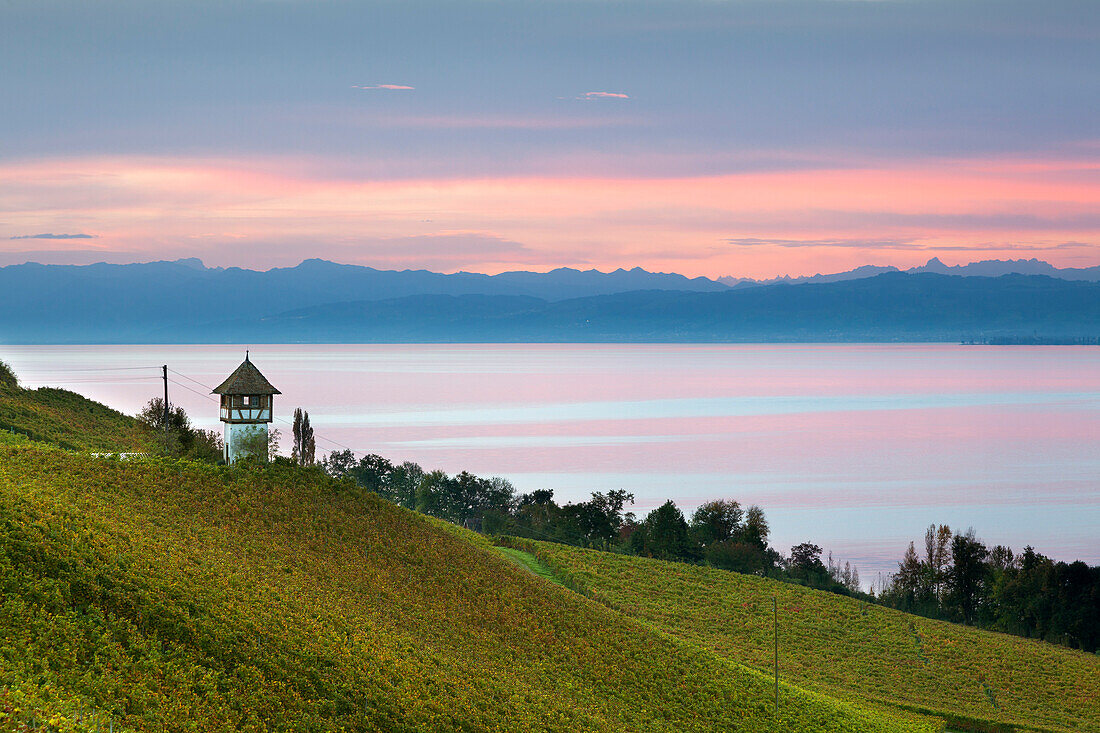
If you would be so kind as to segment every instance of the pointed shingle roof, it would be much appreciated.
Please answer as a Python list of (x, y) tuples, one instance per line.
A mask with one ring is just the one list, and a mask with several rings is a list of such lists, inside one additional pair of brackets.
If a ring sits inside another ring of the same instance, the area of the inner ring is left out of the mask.
[(243, 363), (222, 383), (211, 392), (223, 395), (231, 395), (282, 394), (279, 390), (275, 388), (251, 362), (246, 351), (246, 357)]

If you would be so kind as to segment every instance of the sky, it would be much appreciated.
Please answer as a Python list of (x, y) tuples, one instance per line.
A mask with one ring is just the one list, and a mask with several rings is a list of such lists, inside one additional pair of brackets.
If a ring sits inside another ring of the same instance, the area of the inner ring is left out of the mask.
[(1100, 4), (1093, 0), (705, 0), (518, 0), (359, 2), (316, 0), (69, 2), (50, 0), (0, 0), (0, 265), (29, 261), (76, 264), (199, 257), (210, 266), (283, 267), (314, 257), (390, 269), (423, 268), (449, 272), (636, 267), (689, 275), (762, 277), (836, 272), (864, 264), (912, 266), (937, 256), (947, 264), (1034, 256), (1065, 268), (1100, 265)]

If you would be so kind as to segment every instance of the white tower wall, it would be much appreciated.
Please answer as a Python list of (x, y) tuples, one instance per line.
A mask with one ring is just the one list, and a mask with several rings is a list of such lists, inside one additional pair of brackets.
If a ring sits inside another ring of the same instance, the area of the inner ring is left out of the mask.
[(225, 458), (228, 463), (234, 463), (239, 459), (249, 455), (248, 446), (251, 436), (259, 434), (263, 437), (255, 439), (262, 446), (265, 453), (256, 457), (263, 461), (267, 460), (266, 451), (268, 432), (268, 423), (224, 423), (224, 434)]

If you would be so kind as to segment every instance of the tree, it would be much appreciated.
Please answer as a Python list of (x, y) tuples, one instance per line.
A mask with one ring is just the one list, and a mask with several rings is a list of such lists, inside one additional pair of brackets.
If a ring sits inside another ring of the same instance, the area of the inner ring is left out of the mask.
[(362, 457), (351, 471), (351, 475), (358, 485), (388, 499), (392, 499), (388, 491), (388, 480), (395, 467), (388, 459), (376, 454), (369, 454)]
[(303, 461), (304, 465), (313, 465), (316, 460), (316, 444), (314, 431), (310, 424), (308, 412), (304, 414), (303, 427)]
[(387, 486), (390, 500), (406, 508), (413, 509), (416, 503), (416, 490), (425, 473), (417, 463), (407, 461), (393, 468), (388, 477)]
[(914, 543), (910, 542), (903, 558), (899, 565), (898, 573), (893, 576), (887, 594), (897, 598), (897, 606), (903, 610), (910, 610), (916, 606), (923, 581), (924, 571), (923, 566), (916, 552)]
[(17, 376), (11, 367), (6, 363), (0, 360), (0, 388), (18, 389), (19, 385)]
[(315, 461), (315, 439), (314, 432), (310, 424), (309, 414), (300, 408), (296, 408), (294, 412), (293, 425), (293, 444), (290, 458), (301, 465), (313, 465)]
[(187, 452), (186, 457), (213, 463), (221, 462), (224, 457), (224, 446), (222, 438), (216, 431), (210, 430), (194, 429), (192, 433), (191, 444)]
[(951, 550), (952, 566), (948, 573), (948, 609), (966, 624), (973, 624), (978, 610), (985, 600), (987, 589), (987, 569), (985, 564), (989, 554), (985, 545), (977, 539), (972, 528), (963, 535), (957, 535), (952, 539)]
[(281, 433), (277, 428), (268, 431), (258, 428), (243, 433), (236, 440), (237, 449), (242, 457), (262, 462), (273, 462), (278, 456), (281, 437)]
[(950, 559), (950, 548), (952, 533), (948, 525), (939, 525), (931, 524), (925, 533), (925, 545), (927, 574), (917, 595), (924, 600), (933, 599), (938, 603), (942, 601)]
[(516, 499), (509, 531), (519, 536), (547, 539), (554, 536), (557, 526), (560, 526), (561, 509), (553, 500), (554, 490), (541, 489), (520, 495)]
[(194, 429), (183, 407), (176, 405), (169, 405), (167, 417), (167, 432), (165, 428), (165, 412), (163, 398), (156, 397), (152, 399), (142, 408), (137, 417), (138, 422), (150, 432), (157, 446), (163, 449), (166, 455), (215, 462), (221, 461), (223, 454), (222, 438), (214, 431)]
[[(136, 417), (140, 424), (157, 433), (163, 433), (165, 429), (165, 404), (163, 399), (158, 396), (149, 400)], [(178, 436), (190, 432), (192, 428), (191, 423), (184, 409), (180, 406), (170, 404), (167, 413), (168, 434), (174, 433)]]
[(812, 543), (802, 543), (791, 548), (791, 552), (790, 565), (794, 568), (809, 573), (825, 572), (825, 567), (820, 559), (823, 549), (819, 546)]
[(351, 450), (331, 451), (327, 458), (322, 461), (322, 468), (326, 473), (334, 478), (353, 478), (351, 474), (356, 464), (356, 460), (354, 454)]
[(689, 537), (688, 525), (682, 513), (670, 499), (664, 504), (651, 512), (644, 521), (641, 528), (631, 536), (631, 544), (643, 554), (652, 557), (669, 560), (691, 560), (696, 558), (697, 552)]
[(746, 513), (744, 522), (740, 530), (735, 537), (738, 541), (757, 546), (760, 550), (768, 550), (767, 543), (770, 529), (762, 509), (756, 505), (752, 505)]
[(713, 543), (706, 548), (705, 555), (706, 562), (711, 566), (740, 573), (762, 575), (774, 566), (774, 559), (770, 551), (766, 551), (755, 544), (727, 540)]
[(741, 523), (743, 511), (737, 501), (729, 500), (717, 500), (705, 503), (698, 507), (692, 516), (691, 529), (696, 542), (704, 549), (716, 542), (722, 542), (732, 539), (741, 529)]
[(828, 557), (827, 569), (829, 577), (837, 584), (844, 587), (850, 593), (855, 594), (863, 592), (860, 582), (858, 569), (854, 567), (847, 561), (841, 566), (838, 560), (835, 563), (831, 551)]

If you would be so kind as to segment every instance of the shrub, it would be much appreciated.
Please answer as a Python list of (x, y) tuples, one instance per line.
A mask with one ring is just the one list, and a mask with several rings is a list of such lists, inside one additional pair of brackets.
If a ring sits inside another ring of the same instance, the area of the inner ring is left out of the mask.
[(15, 389), (19, 386), (17, 376), (10, 366), (6, 363), (0, 360), (0, 388), (10, 388)]

